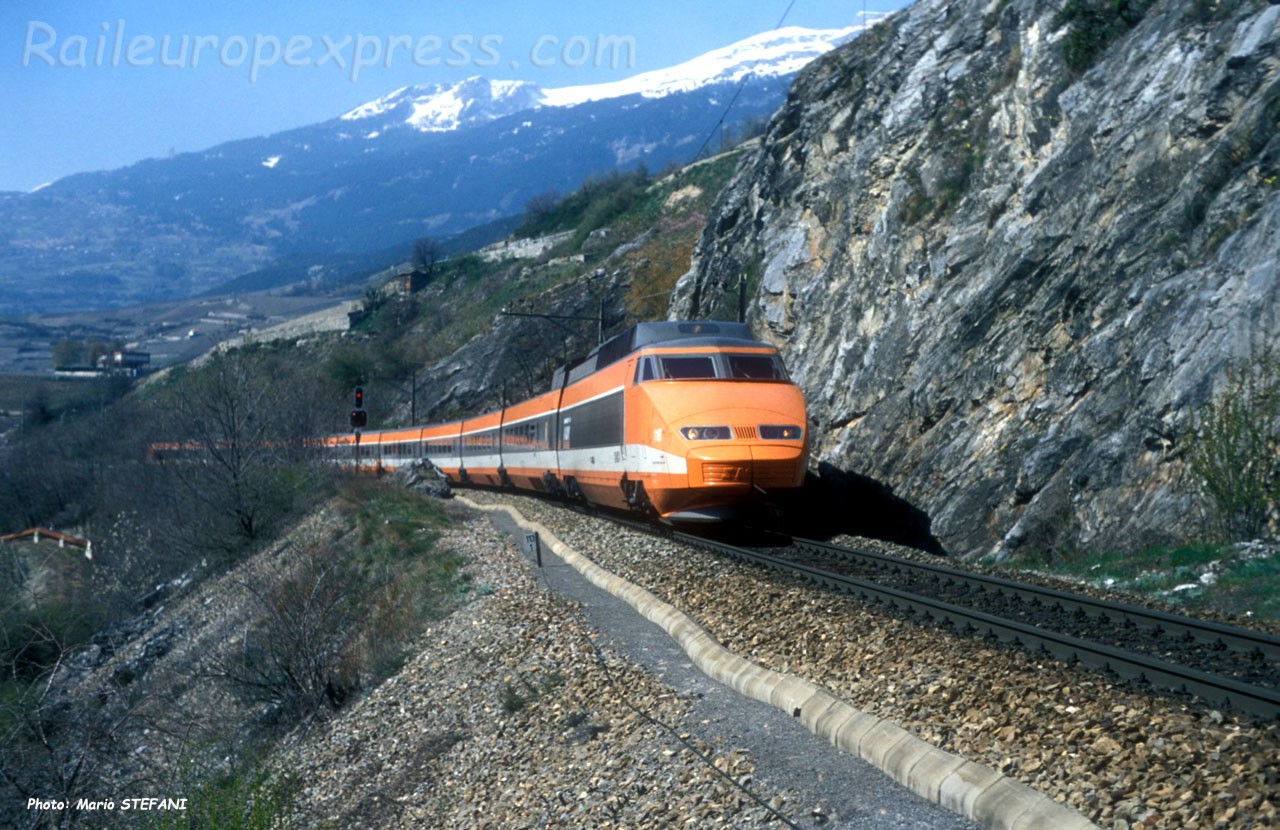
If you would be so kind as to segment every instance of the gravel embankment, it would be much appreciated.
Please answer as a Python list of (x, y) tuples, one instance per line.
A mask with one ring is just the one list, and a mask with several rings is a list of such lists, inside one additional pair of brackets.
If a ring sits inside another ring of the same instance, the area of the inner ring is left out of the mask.
[[(516, 504), (525, 515), (543, 523), (598, 564), (642, 586), (689, 614), (728, 648), (770, 669), (797, 674), (820, 684), (861, 709), (891, 719), (928, 742), (1001, 771), (1075, 808), (1104, 828), (1247, 828), (1280, 827), (1280, 726), (1213, 709), (1189, 698), (1161, 695), (1041, 657), (951, 633), (936, 626), (877, 609), (658, 539), (627, 531), (530, 499), (481, 493), (475, 499)], [(893, 546), (869, 539), (860, 542), (892, 552)]]
[[(677, 724), (691, 702), (658, 683), (650, 674), (603, 649), (603, 667), (578, 607), (552, 593), (484, 517), (465, 515), (443, 541), (465, 551), (477, 598), (427, 631), (404, 668), (339, 717), (300, 736), (281, 755), (280, 766), (305, 783), (288, 826), (299, 828), (344, 827), (416, 828), (635, 827), (777, 827), (767, 811), (731, 785), (669, 733), (637, 714), (632, 705), (664, 723)], [(710, 745), (690, 736), (692, 744), (735, 778), (748, 781), (754, 770), (754, 759), (734, 745)], [(790, 792), (760, 793), (783, 810), (794, 806)]]

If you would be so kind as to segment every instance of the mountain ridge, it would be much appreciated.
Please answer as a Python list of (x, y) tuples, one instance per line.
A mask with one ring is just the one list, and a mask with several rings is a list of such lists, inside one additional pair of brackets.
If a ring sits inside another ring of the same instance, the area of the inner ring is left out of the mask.
[[(639, 95), (645, 98), (657, 98), (714, 84), (737, 83), (749, 75), (762, 78), (791, 75), (813, 59), (855, 36), (864, 27), (854, 26), (838, 29), (780, 28), (749, 37), (671, 67), (643, 72), (617, 81), (549, 88), (528, 81), (485, 78), (479, 74), (458, 82), (406, 86), (354, 108), (339, 117), (344, 121), (364, 123), (378, 118), (379, 122), (365, 137), (376, 138), (387, 129), (405, 126), (424, 132), (448, 131), (537, 107), (568, 107), (595, 101)], [(381, 120), (389, 113), (398, 115), (392, 120)]]
[[(718, 81), (656, 97), (633, 93), (556, 106), (535, 103), (535, 87), (513, 82), (465, 81), (422, 101), (403, 89), (350, 111), (346, 115), (272, 135), (242, 139), (170, 158), (146, 160), (119, 170), (72, 175), (30, 194), (0, 194), (0, 313), (72, 310), (182, 297), (207, 292), (240, 275), (272, 266), (283, 258), (307, 258), (322, 266), (327, 255), (381, 249), (425, 236), (443, 237), (520, 212), (528, 199), (551, 190), (569, 192), (589, 175), (644, 164), (654, 168), (686, 161), (718, 129), (732, 130), (772, 113), (783, 97), (789, 74), (763, 74)], [(814, 54), (816, 40), (806, 35), (801, 54)], [(731, 99), (734, 107), (723, 125), (717, 123)], [(405, 121), (444, 128), (423, 132)]]

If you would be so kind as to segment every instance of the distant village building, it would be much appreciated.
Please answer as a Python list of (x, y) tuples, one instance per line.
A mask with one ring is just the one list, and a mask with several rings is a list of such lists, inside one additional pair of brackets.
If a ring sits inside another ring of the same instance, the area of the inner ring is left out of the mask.
[(61, 378), (100, 378), (104, 376), (119, 376), (136, 377), (144, 372), (151, 362), (150, 352), (115, 349), (99, 353), (98, 349), (73, 340), (65, 340), (54, 346), (52, 358), (55, 377)]
[(414, 269), (401, 275), (401, 291), (403, 295), (410, 295), (422, 290), (429, 282), (430, 274), (425, 271)]
[(97, 370), (108, 374), (135, 377), (144, 371), (151, 361), (149, 352), (116, 350), (102, 355), (97, 358)]

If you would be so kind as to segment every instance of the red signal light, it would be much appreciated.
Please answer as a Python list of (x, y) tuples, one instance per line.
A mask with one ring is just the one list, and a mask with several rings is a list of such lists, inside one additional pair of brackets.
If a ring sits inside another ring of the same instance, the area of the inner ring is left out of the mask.
[(363, 409), (364, 393), (364, 388), (359, 386), (355, 388), (355, 409)]

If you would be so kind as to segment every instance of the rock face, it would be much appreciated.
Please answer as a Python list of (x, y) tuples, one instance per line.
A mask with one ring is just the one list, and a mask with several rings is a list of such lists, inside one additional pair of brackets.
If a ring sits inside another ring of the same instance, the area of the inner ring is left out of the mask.
[(543, 319), (499, 316), (489, 331), (476, 335), (450, 356), (426, 368), (421, 386), (428, 392), (420, 404), (423, 424), (479, 415), (516, 402), (547, 392), (554, 369), (584, 356), (597, 344), (596, 329), (588, 318), (603, 313), (608, 337), (624, 329), (628, 312), (625, 302), (630, 275), (628, 267), (611, 262), (609, 268), (599, 268), (543, 292), (532, 305), (516, 301), (511, 310), (519, 313), (559, 315), (579, 320), (572, 326)]
[(1280, 6), (1259, 2), (1157, 1), (1085, 69), (1071, 70), (1062, 54), (1074, 26), (1058, 19), (1060, 4), (1041, 0), (922, 0), (808, 68), (722, 195), (672, 301), (671, 317), (732, 317), (741, 276), (753, 290), (748, 319), (780, 345), (810, 404), (816, 462), (877, 480), (929, 515), (934, 535), (953, 553), (972, 555), (1016, 549), (1134, 548), (1183, 539), (1198, 533), (1201, 510), (1182, 457), (1196, 412), (1223, 383), (1226, 368), (1261, 342), (1277, 339), (1277, 253), (1280, 249)]

